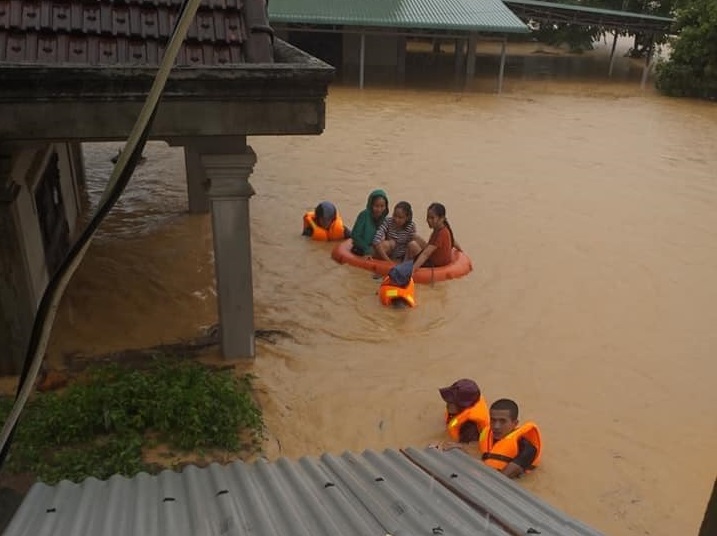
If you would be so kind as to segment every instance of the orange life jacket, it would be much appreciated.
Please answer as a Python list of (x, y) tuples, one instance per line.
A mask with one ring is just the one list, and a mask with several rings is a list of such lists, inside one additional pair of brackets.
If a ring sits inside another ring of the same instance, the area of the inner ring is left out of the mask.
[(468, 422), (474, 422), (477, 426), (479, 433), (489, 426), (489, 413), (487, 405), (482, 394), (478, 401), (472, 406), (464, 410), (454, 417), (450, 418), (446, 411), (446, 420), (447, 430), (453, 441), (460, 441), (460, 431), (463, 425)]
[(379, 289), (379, 295), (381, 303), (386, 306), (390, 305), (396, 300), (401, 299), (411, 307), (415, 307), (416, 303), (414, 295), (415, 293), (415, 285), (412, 277), (406, 287), (393, 286), (390, 279), (387, 275), (383, 280)]
[(344, 225), (340, 214), (337, 212), (336, 216), (328, 230), (320, 226), (316, 223), (314, 211), (309, 211), (303, 216), (304, 229), (311, 228), (312, 232), (311, 239), (318, 241), (329, 241), (344, 240)]
[(530, 442), (537, 450), (536, 455), (529, 469), (534, 469), (539, 465), (541, 458), (542, 446), (540, 433), (536, 424), (529, 421), (520, 426), (498, 441), (494, 443), (493, 436), (493, 432), (489, 426), (484, 428), (479, 440), (479, 449), (482, 454), (482, 458), (485, 464), (498, 470), (501, 470), (519, 454), (519, 439), (524, 438)]

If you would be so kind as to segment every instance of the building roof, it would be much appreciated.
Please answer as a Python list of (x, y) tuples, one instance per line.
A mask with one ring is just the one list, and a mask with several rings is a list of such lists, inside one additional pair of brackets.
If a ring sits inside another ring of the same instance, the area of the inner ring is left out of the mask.
[(561, 22), (582, 25), (600, 26), (608, 29), (627, 30), (651, 32), (667, 32), (675, 21), (671, 18), (643, 13), (603, 9), (589, 6), (534, 0), (504, 0), (505, 4), (509, 6), (516, 14), (524, 18), (530, 18), (557, 23)]
[(297, 23), (304, 24), (354, 26), (377, 28), (398, 28), (408, 30), (428, 30), (474, 32), (524, 33), (530, 32), (527, 26), (506, 7), (501, 0), (270, 0), (269, 5), (270, 21), (280, 23)]
[(180, 473), (165, 471), (155, 476), (140, 474), (131, 479), (115, 476), (104, 482), (90, 478), (79, 484), (64, 481), (55, 486), (34, 484), (5, 532), (5, 536), (35, 536), (43, 533), (58, 536), (109, 536), (130, 534), (182, 536), (186, 535), (337, 536), (404, 535), (515, 536), (519, 534), (542, 534), (546, 536), (599, 536), (598, 532), (566, 516), (523, 490), (519, 485), (479, 463), (460, 450), (445, 452), (409, 449), (404, 452), (392, 450), (330, 455), (293, 461), (284, 458), (272, 463), (261, 460), (252, 464), (236, 462), (226, 466), (214, 464), (202, 469), (190, 465)]
[[(90, 2), (83, 0), (0, 0), (0, 63), (72, 64), (91, 65), (158, 65), (172, 31), (181, 0), (97, 0)], [(211, 65), (230, 65), (271, 59), (271, 44), (264, 0), (203, 0), (176, 61), (178, 66)]]
[[(125, 139), (134, 125), (168, 43), (182, 0), (0, 0), (0, 105), (6, 113), (0, 114), (0, 140), (104, 140)], [(166, 84), (151, 133), (152, 139), (183, 139), (189, 136), (230, 136), (322, 133), (325, 123), (325, 97), (335, 69), (271, 35), (265, 0), (202, 0)]]

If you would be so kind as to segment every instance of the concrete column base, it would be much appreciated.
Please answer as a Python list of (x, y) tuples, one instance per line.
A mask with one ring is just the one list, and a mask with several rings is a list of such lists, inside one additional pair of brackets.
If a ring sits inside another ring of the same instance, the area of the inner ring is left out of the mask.
[(201, 154), (200, 158), (203, 169), (209, 181), (208, 196), (211, 206), (215, 260), (215, 269), (218, 298), (221, 350), (224, 358), (253, 358), (255, 354), (253, 294), (249, 199), (255, 193), (248, 180), (256, 161), (256, 156), (252, 148), (247, 145), (243, 152), (235, 154)]

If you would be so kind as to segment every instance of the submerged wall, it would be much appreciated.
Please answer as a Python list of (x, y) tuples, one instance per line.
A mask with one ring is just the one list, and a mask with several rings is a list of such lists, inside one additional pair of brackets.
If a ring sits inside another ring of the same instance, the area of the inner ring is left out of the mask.
[(84, 207), (84, 171), (79, 144), (53, 143), (5, 149), (2, 153), (0, 168), (0, 349), (0, 375), (19, 373), (35, 313), (52, 273), (56, 270), (67, 252), (78, 231), (78, 223)]
[[(401, 80), (405, 73), (405, 59), (406, 41), (404, 37), (385, 35), (370, 34), (365, 36), (365, 80), (392, 83)], [(351, 80), (358, 80), (359, 72), (361, 38), (359, 34), (347, 33), (343, 35), (343, 67), (344, 81)]]

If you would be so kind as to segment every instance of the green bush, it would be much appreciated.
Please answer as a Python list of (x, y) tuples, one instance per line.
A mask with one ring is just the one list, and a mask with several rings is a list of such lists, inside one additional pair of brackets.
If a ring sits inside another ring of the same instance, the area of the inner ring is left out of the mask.
[(667, 95), (717, 99), (717, 2), (713, 0), (686, 0), (680, 4), (677, 17), (680, 34), (672, 43), (672, 51), (669, 60), (658, 65), (656, 85), (659, 90)]
[[(32, 472), (44, 481), (53, 483), (61, 479), (79, 480), (87, 476), (106, 478), (116, 473), (130, 476), (142, 470), (148, 470), (141, 458), (143, 439), (148, 431), (156, 434), (157, 440), (172, 447), (184, 450), (223, 449), (236, 452), (243, 447), (255, 448), (262, 437), (263, 424), (262, 415), (251, 395), (251, 375), (237, 379), (231, 371), (215, 372), (195, 362), (157, 359), (145, 370), (132, 370), (116, 366), (103, 366), (91, 370), (86, 380), (69, 386), (63, 393), (38, 393), (25, 408), (6, 465), (11, 472)], [(0, 411), (4, 419), (12, 406), (13, 400), (1, 399)], [(241, 445), (241, 437), (249, 437), (250, 445)]]

